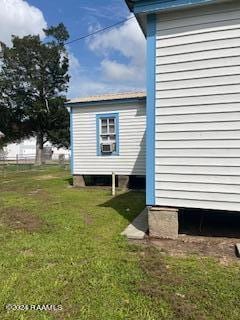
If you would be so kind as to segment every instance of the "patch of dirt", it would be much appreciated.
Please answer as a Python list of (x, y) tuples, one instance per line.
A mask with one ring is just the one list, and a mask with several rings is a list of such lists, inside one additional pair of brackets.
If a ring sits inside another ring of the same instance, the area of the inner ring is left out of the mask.
[(9, 208), (4, 208), (0, 210), (0, 218), (4, 224), (8, 226), (10, 228), (16, 230), (24, 230), (30, 232), (36, 232), (40, 230), (41, 230), (44, 225), (44, 223), (41, 218), (29, 212), (17, 207), (13, 207)]
[(28, 193), (28, 195), (32, 197), (36, 197), (36, 198), (41, 200), (45, 203), (50, 200), (50, 195), (46, 190), (40, 189), (35, 189), (37, 190), (33, 190)]
[(43, 190), (41, 189), (35, 189), (37, 190), (33, 190), (27, 194), (30, 195), (32, 195), (30, 196), (38, 194)]
[(93, 219), (91, 215), (87, 214), (85, 214), (84, 217), (84, 223), (88, 225), (91, 225), (93, 223)]
[(22, 255), (27, 256), (33, 256), (34, 254), (32, 250), (30, 249), (26, 249), (21, 251)]
[(163, 257), (159, 254), (158, 258), (156, 260), (156, 251), (150, 247), (146, 247), (143, 253), (144, 257), (141, 261), (141, 267), (145, 273), (151, 278), (151, 281), (142, 281), (139, 286), (139, 290), (144, 294), (148, 296), (152, 299), (161, 299), (171, 306), (173, 314), (173, 317), (168, 319), (200, 320), (207, 320), (206, 316), (192, 303), (189, 300), (185, 299), (185, 295), (184, 295), (179, 292), (172, 292), (169, 287), (177, 288), (182, 286), (184, 280), (176, 274), (176, 272), (172, 271), (169, 265), (168, 265), (163, 261)]
[(56, 179), (60, 177), (54, 175), (48, 174), (47, 175), (43, 175), (35, 177), (35, 180), (47, 180)]
[(240, 215), (233, 212), (223, 212), (194, 209), (186, 209), (179, 213), (179, 234), (176, 240), (148, 238), (146, 242), (152, 244), (163, 252), (164, 252), (171, 256), (178, 256), (197, 255), (201, 257), (212, 257), (217, 259), (221, 264), (226, 265), (233, 262), (240, 262), (240, 259), (237, 257), (236, 252), (235, 245), (240, 242)]
[(195, 254), (200, 256), (211, 257), (217, 258), (217, 259), (221, 264), (226, 265), (234, 261), (240, 263), (240, 259), (236, 255), (235, 248), (235, 244), (240, 242), (240, 240), (236, 238), (229, 238), (207, 237), (199, 236), (179, 235), (178, 239), (174, 240), (160, 239), (150, 239), (150, 243), (159, 248), (163, 251), (172, 256), (185, 256)]

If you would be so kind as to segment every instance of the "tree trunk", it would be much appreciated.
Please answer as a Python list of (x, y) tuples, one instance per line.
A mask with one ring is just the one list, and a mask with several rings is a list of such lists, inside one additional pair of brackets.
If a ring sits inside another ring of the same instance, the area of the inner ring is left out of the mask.
[(42, 134), (38, 134), (37, 136), (36, 143), (36, 150), (35, 165), (41, 166), (44, 162), (43, 146), (44, 144), (43, 140), (43, 136)]

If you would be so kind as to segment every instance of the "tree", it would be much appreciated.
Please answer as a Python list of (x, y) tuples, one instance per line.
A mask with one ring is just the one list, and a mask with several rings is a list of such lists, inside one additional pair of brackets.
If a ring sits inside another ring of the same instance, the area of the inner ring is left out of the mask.
[(37, 142), (36, 149), (36, 164), (42, 164), (43, 160), (43, 148), (45, 143), (49, 141), (54, 145), (58, 147), (69, 147), (69, 114), (64, 104), (66, 100), (65, 95), (67, 91), (69, 79), (68, 71), (69, 63), (66, 49), (64, 44), (69, 37), (69, 35), (65, 27), (62, 23), (57, 26), (44, 30), (46, 37), (45, 41), (41, 41), (39, 36), (34, 36), (30, 35), (20, 38), (16, 36), (12, 36), (12, 47), (3, 46), (3, 51), (2, 64), (0, 74), (0, 120), (0, 128), (5, 133), (6, 139), (12, 140), (21, 139), (32, 136), (36, 137)]

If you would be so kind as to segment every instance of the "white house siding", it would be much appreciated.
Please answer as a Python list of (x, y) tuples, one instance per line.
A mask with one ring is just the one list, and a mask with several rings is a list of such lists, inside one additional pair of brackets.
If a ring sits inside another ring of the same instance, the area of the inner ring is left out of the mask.
[[(36, 154), (36, 139), (37, 138), (33, 137), (32, 138), (26, 139), (18, 143), (14, 143), (10, 144), (3, 148), (6, 155), (6, 158), (10, 160), (14, 160), (18, 157), (20, 159), (28, 159), (30, 160), (35, 158)], [(45, 147), (51, 147), (53, 152), (52, 157), (53, 160), (58, 160), (59, 155), (64, 155), (66, 159), (69, 159), (69, 150), (62, 148), (58, 149), (55, 147), (53, 147), (51, 143), (47, 142), (44, 146)]]
[(156, 204), (162, 206), (191, 207), (240, 211), (240, 0), (226, 4), (217, 4), (189, 10), (161, 14), (157, 16), (156, 64), (156, 143), (155, 162)]
[[(108, 175), (114, 172), (119, 175), (145, 175), (145, 134), (146, 120), (145, 103), (135, 103), (110, 105), (74, 107), (72, 108), (73, 136), (73, 174), (88, 175)], [(96, 131), (96, 114), (100, 114), (102, 113), (119, 113), (119, 155), (109, 156), (97, 156)]]

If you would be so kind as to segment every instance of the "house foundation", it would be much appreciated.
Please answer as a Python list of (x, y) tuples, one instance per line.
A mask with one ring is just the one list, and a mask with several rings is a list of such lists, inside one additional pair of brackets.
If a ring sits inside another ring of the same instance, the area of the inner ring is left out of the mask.
[(73, 175), (73, 186), (76, 187), (84, 187), (86, 186), (84, 176), (82, 175)]
[(129, 185), (129, 181), (130, 177), (127, 175), (118, 175), (118, 187), (122, 189), (128, 189)]
[[(111, 187), (112, 185), (112, 175), (86, 175), (76, 174), (74, 175), (73, 176), (73, 186), (77, 187), (96, 186)], [(145, 176), (135, 175), (116, 175), (116, 187), (123, 190), (132, 189), (144, 190), (145, 188)]]
[(151, 207), (148, 209), (148, 213), (149, 233), (150, 237), (161, 238), (172, 239), (176, 239), (178, 236), (178, 209), (172, 208), (155, 207)]

